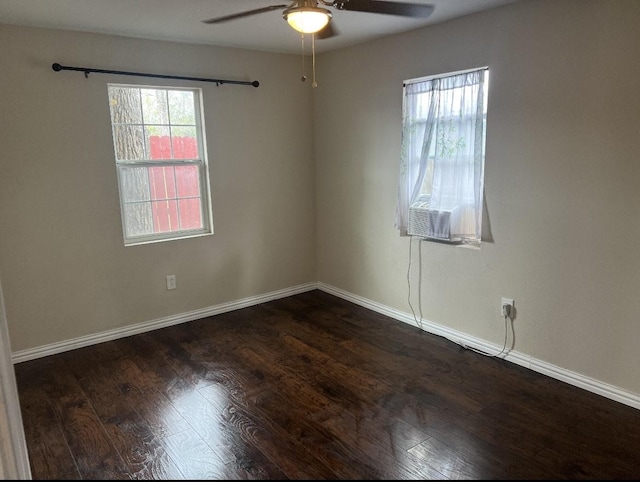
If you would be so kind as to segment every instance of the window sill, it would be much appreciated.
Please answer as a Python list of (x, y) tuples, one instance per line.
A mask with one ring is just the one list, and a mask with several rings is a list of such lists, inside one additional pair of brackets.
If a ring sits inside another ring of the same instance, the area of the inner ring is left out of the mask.
[(149, 244), (187, 239), (213, 235), (213, 231), (208, 231), (206, 232), (186, 233), (168, 238), (149, 238), (141, 239), (133, 241), (125, 241), (124, 247), (145, 245)]
[(447, 245), (452, 247), (469, 249), (474, 250), (480, 251), (481, 247), (479, 243), (465, 242), (452, 242), (435, 238), (418, 237), (421, 241), (434, 243), (443, 245)]

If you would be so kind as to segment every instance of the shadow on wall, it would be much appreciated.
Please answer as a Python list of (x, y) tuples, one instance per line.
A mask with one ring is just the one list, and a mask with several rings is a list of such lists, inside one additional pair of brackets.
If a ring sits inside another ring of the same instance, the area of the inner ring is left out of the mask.
[(491, 231), (491, 227), (488, 208), (487, 206), (486, 195), (483, 195), (483, 202), (482, 225), (482, 231), (481, 242), (494, 242), (494, 240)]

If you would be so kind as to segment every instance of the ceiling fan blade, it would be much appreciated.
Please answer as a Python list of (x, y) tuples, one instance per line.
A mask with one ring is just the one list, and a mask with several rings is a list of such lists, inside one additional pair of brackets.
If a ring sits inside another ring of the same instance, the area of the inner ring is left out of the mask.
[(315, 34), (318, 39), (325, 39), (337, 36), (339, 33), (335, 26), (333, 18), (324, 28)]
[(201, 22), (208, 24), (212, 24), (219, 23), (235, 19), (253, 15), (270, 11), (280, 9), (284, 9), (290, 5), (273, 5), (243, 12), (220, 17), (203, 20)]
[(434, 10), (434, 6), (429, 4), (421, 4), (375, 0), (343, 0), (343, 1), (334, 1), (333, 6), (339, 10), (354, 11), (373, 13), (394, 15), (411, 17), (426, 18), (430, 16)]

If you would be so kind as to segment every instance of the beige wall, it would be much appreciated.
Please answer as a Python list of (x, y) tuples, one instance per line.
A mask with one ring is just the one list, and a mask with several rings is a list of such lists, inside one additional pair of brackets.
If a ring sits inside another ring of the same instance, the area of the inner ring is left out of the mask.
[[(317, 201), (318, 281), (409, 314), (407, 279), (410, 242), (396, 233), (394, 223), (401, 131), (402, 80), (483, 66), (490, 68), (485, 195), (490, 232), (480, 251), (422, 242), (422, 311), (425, 319), (502, 347), (505, 326), (499, 310), (501, 297), (513, 298), (517, 309), (515, 351), (640, 395), (638, 344), (640, 332), (640, 208), (640, 1), (611, 0), (527, 1), (321, 56), (317, 65), (319, 87), (314, 94), (314, 127)], [(413, 244), (412, 303), (418, 309), (418, 244)]]
[[(6, 310), (13, 352), (154, 320), (315, 281), (314, 186), (311, 129), (311, 88), (299, 81), (299, 58), (294, 56), (47, 30), (0, 26), (3, 65), (0, 82), (0, 270), (3, 276)], [(108, 82), (200, 86), (203, 91), (215, 234), (210, 236), (124, 248), (106, 88)], [(54, 72), (51, 66), (55, 61), (64, 65), (225, 79), (259, 81), (261, 86), (224, 85), (93, 74), (87, 80), (81, 72)], [(165, 275), (177, 275), (177, 290), (166, 291)]]
[[(422, 314), (426, 320), (501, 346), (505, 329), (499, 310), (501, 296), (516, 299), (515, 351), (640, 395), (636, 347), (640, 336), (640, 248), (633, 243), (640, 236), (640, 148), (638, 79), (640, 75), (640, 2), (633, 0), (525, 0), (515, 4), (408, 33), (318, 56), (316, 90), (299, 81), (299, 57), (286, 55), (4, 26), (0, 25), (4, 72), (0, 76), (0, 269), (13, 351), (28, 349), (203, 308), (317, 280), (409, 314), (407, 278), (409, 242), (394, 230), (403, 80), (486, 65), (491, 70), (485, 183), (486, 217), (490, 227), (480, 251), (422, 242)], [(69, 65), (261, 81), (261, 87), (203, 84), (215, 227), (214, 236), (125, 248), (123, 244), (105, 84), (123, 77), (51, 71), (53, 61)], [(413, 244), (412, 298), (416, 309), (419, 253)], [(166, 292), (165, 275), (177, 274), (178, 290)]]

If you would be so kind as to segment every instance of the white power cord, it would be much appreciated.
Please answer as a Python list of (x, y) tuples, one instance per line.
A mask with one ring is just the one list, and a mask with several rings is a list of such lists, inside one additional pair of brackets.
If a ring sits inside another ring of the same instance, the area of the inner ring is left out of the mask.
[[(412, 312), (415, 321), (417, 326), (423, 331), (422, 322), (422, 314), (419, 321), (417, 317), (415, 311), (411, 303), (411, 283), (410, 278), (412, 259), (412, 242), (414, 237), (412, 235), (409, 240), (409, 260), (407, 273), (408, 293), (408, 303)], [(419, 282), (418, 288), (420, 293), (421, 287), (421, 282)], [(421, 304), (420, 300), (419, 302), (420, 306)], [(421, 271), (421, 265), (420, 268)], [(421, 281), (421, 275), (420, 278)]]
[[(418, 291), (420, 316), (419, 320), (411, 303), (411, 282), (410, 278), (412, 262), (412, 243), (414, 236), (411, 236), (409, 242), (409, 260), (407, 273), (408, 295), (408, 303), (413, 315), (414, 320), (419, 328), (424, 331), (422, 324), (422, 308), (421, 295), (422, 273), (422, 252), (421, 245), (419, 245), (419, 268)], [(497, 354), (491, 354), (443, 336), (446, 339), (460, 346), (465, 349), (470, 350), (485, 356), (496, 358), (511, 350), (507, 350), (508, 332), (508, 321), (513, 321), (512, 306), (506, 304), (502, 307), (505, 325), (505, 331), (503, 347)], [(419, 237), (419, 244), (422, 240)], [(512, 327), (513, 334), (513, 324)]]
[[(497, 358), (505, 352), (507, 346), (508, 332), (507, 325), (509, 320), (511, 320), (511, 310), (509, 305), (503, 306), (503, 310), (505, 326), (505, 334), (503, 347), (501, 351), (493, 355), (475, 348), (460, 343), (456, 343), (464, 348), (489, 357)], [(513, 330), (513, 324), (512, 326), (512, 332)]]

